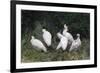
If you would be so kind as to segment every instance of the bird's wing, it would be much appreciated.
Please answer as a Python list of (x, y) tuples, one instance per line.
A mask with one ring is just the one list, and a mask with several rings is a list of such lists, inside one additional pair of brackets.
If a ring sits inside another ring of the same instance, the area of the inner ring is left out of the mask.
[(74, 40), (72, 35), (68, 32), (67, 34), (69, 38), (69, 40), (73, 41)]
[(61, 40), (61, 44), (64, 51), (66, 49), (68, 44), (68, 40), (65, 36), (65, 39), (64, 36)]
[(73, 41), (74, 40), (72, 35), (68, 32), (65, 32), (64, 30), (63, 34), (67, 39), (68, 37), (68, 39)]
[(48, 32), (47, 32), (43, 34), (43, 38), (45, 42), (47, 45), (51, 44), (51, 37), (52, 37), (50, 33)]
[(40, 40), (36, 40), (37, 46), (39, 47), (46, 52), (47, 50), (47, 49)]
[(32, 40), (31, 41), (32, 46), (37, 47), (38, 51), (40, 49), (44, 51), (45, 52), (47, 52), (47, 49), (46, 48), (40, 40), (36, 39)]
[(35, 39), (37, 40), (33, 40), (35, 41), (33, 42), (35, 46), (39, 46), (41, 49), (43, 47), (43, 43), (39, 40)]
[(70, 52), (71, 51), (75, 48), (76, 42), (74, 40), (70, 48)]
[(81, 40), (79, 38), (75, 40), (77, 46), (79, 47), (81, 44)]
[(60, 42), (57, 47), (56, 50), (58, 50), (61, 46), (61, 42)]

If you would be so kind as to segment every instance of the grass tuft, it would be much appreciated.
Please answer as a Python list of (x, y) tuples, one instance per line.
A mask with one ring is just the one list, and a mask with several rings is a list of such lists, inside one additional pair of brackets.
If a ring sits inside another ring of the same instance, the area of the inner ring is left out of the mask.
[(64, 61), (79, 60), (85, 60), (90, 59), (90, 42), (89, 44), (90, 41), (86, 39), (83, 39), (82, 42), (82, 44), (80, 48), (79, 47), (77, 51), (68, 52), (67, 50), (65, 51), (60, 50), (62, 49), (57, 50), (57, 51), (51, 48), (49, 48), (53, 50), (51, 51), (47, 50), (49, 51), (46, 53), (42, 51), (35, 50), (31, 45), (29, 41), (28, 39), (25, 43), (25, 40), (22, 40), (21, 44), (22, 42), (21, 46), (22, 45), (21, 49), (22, 47), (21, 52), (21, 62), (27, 63), (34, 62), (43, 62), (58, 61)]

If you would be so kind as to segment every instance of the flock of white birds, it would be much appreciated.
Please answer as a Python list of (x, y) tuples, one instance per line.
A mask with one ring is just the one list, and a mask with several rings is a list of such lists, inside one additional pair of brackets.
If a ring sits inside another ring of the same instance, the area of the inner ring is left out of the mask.
[[(72, 34), (68, 32), (68, 27), (65, 23), (64, 26), (64, 28), (62, 34), (59, 32), (58, 31), (57, 36), (60, 40), (57, 46), (56, 50), (60, 49), (61, 47), (64, 52), (67, 48), (69, 44), (71, 45), (69, 51), (71, 52), (73, 50), (77, 50), (81, 45), (80, 34), (77, 34), (77, 39), (74, 39), (72, 35), (70, 35)], [(43, 52), (47, 52), (47, 49), (42, 42), (38, 39), (37, 39), (33, 36), (31, 36), (31, 40), (30, 41), (33, 47), (37, 47), (34, 49), (45, 51)], [(50, 45), (51, 47), (52, 40), (52, 36), (50, 32), (45, 29), (42, 29), (43, 35), (42, 34), (43, 39), (49, 48)]]

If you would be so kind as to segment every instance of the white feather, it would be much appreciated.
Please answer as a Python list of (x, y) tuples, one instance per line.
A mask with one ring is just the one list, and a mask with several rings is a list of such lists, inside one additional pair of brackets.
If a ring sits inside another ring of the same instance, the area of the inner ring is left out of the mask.
[(63, 48), (61, 49), (66, 50), (68, 43), (68, 39), (64, 36), (59, 33), (57, 33), (57, 35), (60, 40), (60, 41), (56, 49), (57, 51), (59, 48)]
[(73, 41), (69, 51), (71, 51), (76, 49), (77, 50), (81, 45), (80, 34), (77, 34), (77, 39)]
[(43, 33), (43, 38), (45, 42), (47, 45), (47, 46), (51, 46), (52, 37), (51, 33), (46, 30), (47, 29), (42, 29)]
[(33, 35), (30, 41), (32, 45), (33, 46), (38, 48), (36, 48), (34, 49), (40, 50), (44, 50), (42, 51), (47, 52), (47, 49), (40, 40), (34, 38), (34, 37)]
[(68, 40), (70, 45), (72, 43), (74, 39), (73, 40), (73, 36), (68, 32), (68, 27), (66, 25), (66, 28), (64, 24), (63, 36), (64, 35)]

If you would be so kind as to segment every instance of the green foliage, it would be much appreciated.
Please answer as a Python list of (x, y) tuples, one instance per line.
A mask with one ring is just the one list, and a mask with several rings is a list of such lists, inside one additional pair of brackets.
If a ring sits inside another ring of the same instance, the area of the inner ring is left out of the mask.
[[(49, 51), (46, 53), (42, 51), (38, 51), (36, 50), (32, 47), (29, 46), (31, 45), (25, 45), (25, 47), (23, 49), (25, 50), (22, 50), (22, 58), (21, 58), (23, 63), (24, 61), (25, 63), (30, 62), (42, 62), (57, 61), (63, 61), (68, 60), (66, 61), (71, 60), (83, 60), (90, 59), (90, 45), (89, 47), (90, 43), (89, 45), (89, 40), (85, 39), (82, 41), (82, 46), (78, 49), (80, 50), (69, 52), (66, 50), (67, 51), (63, 51), (60, 49), (56, 51), (56, 49), (52, 50), (54, 51)], [(51, 47), (50, 49), (52, 49)]]
[[(21, 18), (22, 22), (22, 38), (24, 34), (33, 33), (33, 31), (38, 34), (41, 32), (37, 32), (39, 31), (37, 30), (36, 29), (37, 27), (41, 29), (38, 30), (41, 31), (42, 28), (45, 28), (52, 33), (52, 34), (54, 37), (56, 33), (60, 31), (60, 33), (63, 29), (63, 25), (66, 24), (69, 26), (69, 33), (70, 31), (73, 36), (74, 36), (78, 33), (80, 33), (82, 38), (88, 38), (89, 40), (90, 36), (90, 14), (88, 13), (83, 13), (67, 12), (56, 12), (40, 11), (32, 11), (22, 10), (22, 20)], [(38, 35), (40, 36), (42, 34)]]

